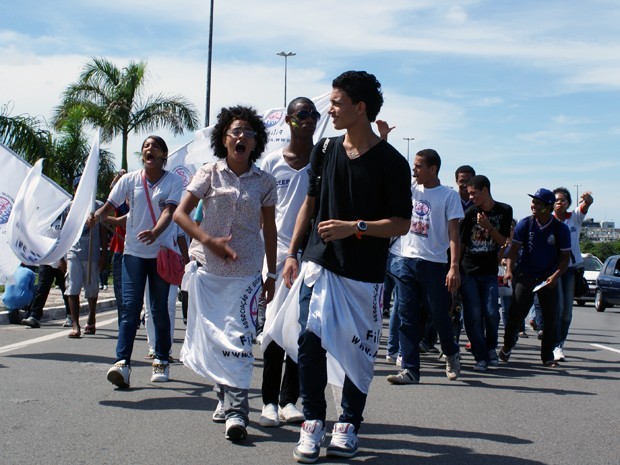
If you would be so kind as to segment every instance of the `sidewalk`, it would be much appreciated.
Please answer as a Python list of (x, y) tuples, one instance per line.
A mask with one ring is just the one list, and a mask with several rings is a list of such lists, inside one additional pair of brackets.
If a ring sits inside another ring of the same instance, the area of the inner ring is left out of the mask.
[[(66, 311), (60, 290), (54, 286), (50, 291), (44, 310), (42, 321), (55, 320), (64, 320), (66, 315)], [(112, 309), (116, 307), (116, 298), (115, 300), (112, 284), (105, 290), (99, 290), (97, 306), (97, 312), (99, 312)], [(88, 315), (88, 305), (82, 290), (80, 297), (80, 315)], [(0, 325), (9, 325), (8, 312), (5, 307), (0, 305)]]

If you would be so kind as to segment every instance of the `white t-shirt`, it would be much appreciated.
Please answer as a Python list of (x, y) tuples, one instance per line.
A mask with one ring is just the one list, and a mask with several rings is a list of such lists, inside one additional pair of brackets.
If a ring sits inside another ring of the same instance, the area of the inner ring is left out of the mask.
[(309, 164), (299, 170), (292, 169), (284, 158), (283, 153), (282, 147), (266, 156), (262, 163), (262, 170), (270, 174), (276, 178), (278, 200), (276, 206), (277, 250), (277, 262), (279, 263), (285, 260), (292, 237), (297, 216), (306, 196), (308, 187), (308, 174)]
[[(126, 199), (130, 208), (127, 217), (125, 245), (124, 253), (130, 255), (142, 258), (156, 258), (161, 246), (172, 247), (173, 221), (157, 239), (153, 244), (147, 245), (137, 239), (138, 232), (152, 229), (154, 225), (144, 190), (142, 178), (143, 169), (124, 175), (114, 187), (107, 201), (117, 209)], [(169, 204), (178, 205), (180, 201), (183, 189), (183, 181), (181, 177), (171, 172), (165, 171), (163, 175), (154, 185), (147, 180), (151, 202), (156, 219), (158, 220), (165, 206)]]
[(572, 212), (568, 212), (563, 223), (567, 225), (570, 231), (571, 246), (571, 250), (574, 260), (571, 256), (570, 262), (570, 266), (576, 266), (583, 262), (583, 258), (581, 256), (580, 246), (579, 241), (581, 225), (584, 220), (586, 215), (582, 213), (578, 205)]
[(433, 262), (444, 263), (448, 262), (447, 252), (449, 248), (448, 222), (453, 219), (462, 219), (464, 214), (460, 198), (457, 192), (445, 186), (441, 185), (430, 189), (418, 184), (414, 178), (412, 182), (412, 194), (413, 210), (410, 229), (407, 235), (399, 237), (390, 249), (391, 253), (398, 256), (412, 258), (419, 258)]

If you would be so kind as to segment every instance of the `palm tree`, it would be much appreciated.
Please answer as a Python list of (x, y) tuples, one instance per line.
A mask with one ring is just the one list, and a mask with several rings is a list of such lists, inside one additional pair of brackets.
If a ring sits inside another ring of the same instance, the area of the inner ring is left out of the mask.
[(11, 116), (9, 104), (0, 106), (0, 142), (7, 146), (20, 155), (32, 165), (39, 158), (45, 157), (51, 144), (51, 133), (42, 127), (42, 122), (36, 118), (28, 115)]
[[(58, 135), (53, 144), (53, 155), (52, 159), (54, 172), (53, 178), (63, 186), (72, 186), (73, 180), (82, 173), (90, 150), (89, 138), (84, 134), (84, 116), (79, 107), (70, 110), (58, 131)], [(113, 154), (104, 149), (100, 149), (99, 156), (98, 179), (98, 198), (106, 198), (109, 191), (109, 186), (115, 174)]]
[[(44, 174), (56, 182), (68, 192), (72, 192), (72, 180), (82, 172), (90, 149), (87, 138), (83, 132), (83, 116), (78, 109), (71, 110), (59, 128), (58, 136), (54, 137), (50, 131), (44, 128), (44, 121), (28, 115), (10, 116), (8, 105), (3, 105), (0, 109), (0, 141), (32, 165), (40, 158), (46, 158), (43, 168)], [(100, 149), (99, 168), (98, 198), (106, 198), (109, 191), (109, 185), (115, 174), (113, 155), (105, 149)]]
[(125, 67), (120, 69), (105, 58), (93, 58), (83, 69), (78, 81), (68, 87), (64, 93), (62, 102), (55, 110), (53, 124), (58, 128), (67, 118), (72, 108), (80, 107), (87, 122), (102, 129), (102, 141), (107, 142), (120, 135), (122, 139), (122, 168), (127, 169), (127, 149), (128, 137), (131, 132), (146, 132), (162, 127), (171, 130), (174, 135), (183, 134), (184, 130), (196, 130), (198, 126), (197, 112), (189, 101), (181, 96), (165, 96), (161, 94), (144, 96), (147, 72), (147, 65), (146, 61), (131, 62)]

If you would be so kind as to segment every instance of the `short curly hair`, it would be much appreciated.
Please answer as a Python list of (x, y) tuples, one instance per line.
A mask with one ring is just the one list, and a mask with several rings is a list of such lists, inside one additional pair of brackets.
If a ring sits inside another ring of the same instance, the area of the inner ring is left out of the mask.
[(374, 75), (363, 71), (347, 71), (335, 78), (332, 83), (332, 87), (344, 91), (351, 100), (354, 105), (362, 101), (366, 104), (366, 114), (369, 121), (374, 122), (384, 102), (381, 85)]
[(265, 149), (267, 142), (267, 132), (263, 121), (254, 108), (239, 105), (227, 108), (223, 107), (217, 117), (217, 121), (211, 134), (211, 146), (217, 158), (225, 159), (227, 156), (227, 150), (222, 141), (228, 129), (234, 120), (240, 120), (248, 122), (256, 134), (255, 138), (256, 146), (250, 155), (250, 161), (255, 162), (260, 158)]

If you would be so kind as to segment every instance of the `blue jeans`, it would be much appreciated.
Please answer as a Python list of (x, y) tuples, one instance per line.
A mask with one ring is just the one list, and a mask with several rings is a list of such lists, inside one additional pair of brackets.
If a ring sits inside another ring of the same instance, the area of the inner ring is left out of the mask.
[(447, 272), (447, 265), (416, 258), (399, 257), (389, 254), (390, 271), (396, 278), (396, 297), (398, 301), (398, 313), (401, 321), (399, 333), (401, 353), (403, 361), (403, 367), (411, 371), (416, 377), (420, 377), (420, 355), (419, 351), (420, 335), (419, 322), (423, 304), (428, 312), (439, 337), (442, 350), (447, 357), (458, 353), (459, 348), (455, 340), (449, 313), (450, 307), (450, 295), (445, 285), (445, 280)]
[(117, 306), (118, 322), (120, 323), (122, 311), (123, 302), (122, 301), (122, 270), (123, 254), (119, 252), (114, 252), (112, 260), (113, 288)]
[[(303, 406), (303, 410), (306, 420), (320, 420), (325, 423), (327, 406), (325, 398), (325, 389), (327, 385), (327, 363), (326, 352), (322, 345), (321, 340), (316, 334), (305, 330), (312, 288), (303, 284), (300, 293), (300, 321), (304, 319), (301, 332), (298, 341), (299, 346), (298, 353), (298, 362), (300, 385), (300, 392)], [(338, 421), (352, 423), (357, 433), (363, 420), (363, 416), (367, 395), (360, 391), (349, 378), (345, 376), (342, 394), (341, 405), (343, 412)]]
[(557, 346), (562, 348), (567, 338), (569, 329), (572, 319), (573, 302), (575, 290), (575, 267), (570, 267), (561, 275), (558, 281), (558, 290), (559, 294), (558, 299), (558, 329)]
[(387, 354), (395, 356), (400, 353), (400, 344), (399, 337), (400, 319), (398, 313), (398, 303), (397, 292), (394, 292), (394, 306), (390, 309), (389, 324), (388, 333), (387, 350)]
[(476, 361), (488, 361), (488, 351), (496, 349), (498, 340), (498, 330), (500, 318), (498, 306), (498, 284), (496, 275), (474, 275), (462, 274), (462, 279), (460, 289), (463, 307), (463, 315), (466, 332), (471, 344), (471, 351)]
[(170, 326), (170, 321), (168, 313), (168, 304), (169, 284), (164, 281), (157, 272), (156, 258), (146, 259), (124, 254), (122, 268), (122, 286), (123, 306), (119, 323), (119, 332), (116, 350), (116, 361), (125, 360), (129, 365), (132, 352), (141, 310), (142, 310), (146, 283), (148, 278), (152, 317), (155, 328), (155, 355), (158, 360), (167, 361), (171, 347)]

